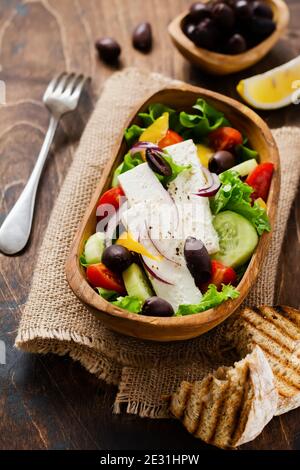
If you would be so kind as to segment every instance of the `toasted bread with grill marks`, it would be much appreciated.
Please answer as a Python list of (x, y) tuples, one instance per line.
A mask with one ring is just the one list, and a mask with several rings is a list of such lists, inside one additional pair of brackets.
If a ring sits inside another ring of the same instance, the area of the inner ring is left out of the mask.
[(170, 407), (171, 411), (177, 418), (181, 419), (187, 430), (208, 443), (223, 448), (233, 448), (255, 438), (272, 418), (277, 408), (277, 394), (274, 383), (274, 378), (269, 364), (260, 348), (256, 346), (252, 352), (244, 359), (238, 362), (232, 367), (221, 367), (214, 372), (209, 374), (201, 381), (191, 384), (187, 382), (182, 382), (176, 393), (172, 397)]
[(231, 343), (236, 349), (239, 355), (243, 357), (252, 350), (257, 345), (261, 348), (270, 364), (275, 378), (275, 382), (279, 397), (276, 415), (279, 415), (300, 406), (300, 313), (298, 310), (284, 306), (276, 306), (274, 307), (263, 306), (252, 308), (246, 308), (241, 311), (240, 315), (228, 323), (224, 339), (226, 343)]

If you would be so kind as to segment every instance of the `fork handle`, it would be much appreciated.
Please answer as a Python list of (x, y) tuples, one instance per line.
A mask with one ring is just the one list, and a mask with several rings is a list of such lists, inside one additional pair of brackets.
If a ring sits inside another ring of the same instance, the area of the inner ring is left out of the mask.
[(20, 196), (4, 221), (0, 229), (0, 251), (11, 255), (19, 252), (24, 248), (29, 238), (31, 230), (36, 195), (37, 189), (44, 165), (58, 125), (59, 119), (51, 115), (49, 125), (42, 147), (30, 177)]

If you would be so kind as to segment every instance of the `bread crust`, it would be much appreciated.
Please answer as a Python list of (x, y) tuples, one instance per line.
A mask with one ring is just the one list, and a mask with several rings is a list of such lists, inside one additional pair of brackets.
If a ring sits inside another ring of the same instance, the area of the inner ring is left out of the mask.
[[(208, 443), (223, 448), (233, 448), (252, 440), (258, 435), (272, 418), (277, 408), (278, 394), (275, 387), (274, 378), (271, 368), (262, 350), (257, 345), (252, 352), (244, 359), (238, 362), (231, 368), (220, 368), (213, 373), (209, 374), (201, 381), (190, 384), (186, 382), (182, 382), (177, 391), (172, 397), (170, 407), (172, 414), (183, 422), (187, 430)], [(238, 386), (244, 387), (244, 391), (234, 408), (239, 408), (238, 419), (233, 419), (231, 414), (223, 416), (226, 409), (226, 401), (230, 399)], [(226, 419), (230, 424), (226, 427)], [(232, 374), (236, 374), (235, 381)]]
[(247, 307), (241, 310), (222, 327), (222, 337), (217, 346), (222, 350), (235, 350), (242, 359), (235, 363), (233, 367), (220, 367), (214, 372), (207, 375), (200, 381), (192, 383), (182, 382), (176, 393), (172, 396), (170, 409), (174, 416), (181, 420), (188, 431), (206, 442), (222, 448), (234, 448), (255, 439), (274, 415), (280, 415), (300, 406), (300, 311), (287, 306)]
[(247, 442), (254, 440), (262, 431), (267, 424), (273, 417), (277, 409), (278, 401), (278, 394), (275, 386), (274, 375), (267, 359), (262, 350), (257, 346), (248, 357), (248, 361), (250, 372), (249, 379), (252, 383), (254, 395), (252, 402), (246, 417), (246, 421), (244, 430), (241, 436), (232, 444), (235, 446), (239, 446)]
[(225, 341), (234, 345), (240, 355), (243, 356), (252, 350), (256, 345), (260, 346), (269, 362), (275, 378), (276, 387), (279, 395), (278, 406), (275, 415), (279, 415), (287, 412), (300, 406), (300, 311), (291, 307), (283, 306), (262, 306), (252, 308), (248, 307), (242, 310), (237, 318), (229, 322), (225, 334)]

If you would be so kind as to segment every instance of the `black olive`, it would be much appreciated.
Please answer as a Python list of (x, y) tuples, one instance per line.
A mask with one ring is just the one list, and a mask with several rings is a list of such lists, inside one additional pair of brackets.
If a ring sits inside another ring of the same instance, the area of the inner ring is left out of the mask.
[(190, 23), (185, 25), (184, 24), (183, 31), (187, 37), (193, 41), (195, 34), (196, 25)]
[(224, 150), (221, 150), (217, 152), (210, 158), (209, 163), (209, 170), (213, 173), (219, 174), (231, 168), (235, 165), (235, 159), (232, 153)]
[(253, 4), (253, 11), (254, 15), (259, 17), (271, 19), (272, 21), (273, 17), (273, 12), (271, 7), (265, 3), (264, 3), (261, 1), (255, 1)]
[(203, 48), (210, 49), (214, 49), (217, 45), (218, 34), (213, 22), (211, 19), (208, 18), (201, 21), (195, 29), (193, 36), (193, 40), (196, 45)]
[(187, 266), (195, 281), (196, 285), (199, 285), (206, 282), (210, 279), (211, 275), (211, 260), (209, 256), (208, 252), (205, 246), (202, 241), (197, 239), (193, 237), (188, 237), (185, 242), (184, 249), (184, 254)]
[(145, 22), (138, 24), (134, 31), (133, 32), (132, 40), (133, 42), (133, 46), (137, 49), (143, 52), (147, 52), (151, 50), (152, 46), (152, 29), (150, 23), (146, 22)]
[(116, 40), (110, 37), (106, 37), (99, 39), (95, 42), (95, 46), (99, 54), (100, 58), (106, 62), (111, 63), (116, 62), (119, 57), (121, 52), (121, 48), (119, 44), (118, 44)]
[(229, 40), (227, 44), (226, 51), (230, 54), (238, 54), (242, 53), (247, 50), (247, 45), (246, 41), (243, 36), (237, 33), (236, 32)]
[(152, 170), (160, 175), (165, 176), (167, 177), (172, 175), (172, 168), (163, 156), (162, 152), (151, 148), (146, 150), (146, 160), (148, 164)]
[(169, 317), (174, 315), (174, 310), (170, 303), (163, 299), (159, 297), (155, 296), (148, 298), (143, 305), (141, 313), (144, 315), (149, 316), (165, 317)]
[(274, 21), (270, 19), (266, 18), (258, 17), (253, 17), (250, 24), (250, 28), (251, 32), (254, 36), (258, 36), (262, 38), (268, 37), (270, 35), (275, 31), (276, 27), (276, 25)]
[[(234, 8), (236, 3), (240, 0), (225, 0), (225, 1), (230, 7)], [(244, 0), (247, 1), (249, 0)]]
[(126, 248), (120, 245), (115, 244), (110, 246), (105, 249), (102, 256), (102, 260), (103, 264), (113, 272), (120, 273), (127, 269), (133, 262), (133, 257), (130, 251)]
[(253, 12), (253, 8), (251, 2), (250, 4), (248, 0), (238, 0), (235, 4), (234, 6), (237, 18), (241, 20), (245, 20), (250, 18), (252, 16)]
[(196, 2), (191, 5), (190, 10), (189, 16), (191, 19), (195, 24), (200, 22), (201, 21), (206, 18), (211, 17), (211, 9), (209, 5), (205, 5), (204, 3), (200, 2)]
[(222, 3), (218, 3), (213, 7), (212, 12), (212, 14), (213, 18), (218, 25), (221, 29), (229, 29), (233, 28), (235, 20), (235, 17), (233, 9), (228, 5), (226, 3), (220, 2)]

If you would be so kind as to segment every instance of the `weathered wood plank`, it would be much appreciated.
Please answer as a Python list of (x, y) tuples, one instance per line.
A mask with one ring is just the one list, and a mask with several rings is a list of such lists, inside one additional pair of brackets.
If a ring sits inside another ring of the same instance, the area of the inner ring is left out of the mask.
[[(170, 20), (191, 3), (186, 0), (76, 0), (43, 0), (28, 2), (0, 0), (0, 79), (5, 81), (7, 86), (7, 106), (0, 106), (0, 222), (13, 204), (29, 174), (41, 145), (48, 121), (48, 114), (40, 103), (45, 87), (54, 74), (64, 69), (81, 71), (92, 76), (92, 102), (105, 81), (115, 69), (98, 62), (93, 45), (96, 37), (109, 34), (116, 37), (123, 46), (121, 66), (139, 66), (220, 91), (236, 98), (235, 84), (239, 78), (268, 69), (289, 59), (300, 53), (300, 4), (298, 0), (288, 0), (291, 11), (291, 25), (287, 35), (262, 62), (251, 69), (232, 78), (212, 78), (187, 64), (171, 44), (166, 28)], [(18, 449), (125, 449), (140, 448), (144, 449), (175, 448), (199, 449), (207, 446), (189, 436), (178, 422), (143, 420), (130, 416), (113, 416), (111, 412), (114, 390), (105, 386), (69, 359), (51, 356), (43, 357), (21, 354), (12, 347), (21, 309), (27, 297), (33, 267), (53, 203), (72, 159), (81, 126), (85, 123), (92, 105), (88, 99), (77, 126), (66, 119), (56, 139), (56, 150), (50, 157), (42, 179), (38, 197), (33, 232), (29, 245), (21, 255), (8, 258), (0, 254), (0, 339), (5, 338), (7, 345), (7, 366), (0, 365), (0, 448)], [(297, 307), (300, 303), (299, 275), (300, 235), (300, 194), (298, 194), (289, 222), (282, 254), (278, 285), (279, 301)], [(260, 437), (246, 447), (250, 449), (300, 449), (299, 432), (299, 410), (273, 420)], [(152, 22), (155, 40), (153, 52), (148, 56), (132, 49), (130, 34), (136, 23), (143, 20)], [(283, 110), (262, 114), (271, 127), (300, 124), (299, 107), (292, 106)]]

